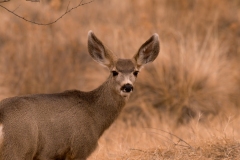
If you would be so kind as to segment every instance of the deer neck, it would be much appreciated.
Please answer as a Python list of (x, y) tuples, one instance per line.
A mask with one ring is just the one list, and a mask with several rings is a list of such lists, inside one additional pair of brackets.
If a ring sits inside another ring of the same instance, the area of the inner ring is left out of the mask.
[(117, 118), (125, 104), (127, 100), (124, 98), (119, 94), (117, 92), (115, 88), (114, 81), (113, 82), (111, 75), (103, 84), (96, 89), (89, 93), (95, 97), (91, 97), (94, 99), (93, 105), (92, 105), (94, 110), (95, 116), (96, 117), (95, 120), (99, 127), (97, 128), (101, 128), (100, 132), (100, 136), (102, 134), (104, 130), (108, 128), (114, 121)]

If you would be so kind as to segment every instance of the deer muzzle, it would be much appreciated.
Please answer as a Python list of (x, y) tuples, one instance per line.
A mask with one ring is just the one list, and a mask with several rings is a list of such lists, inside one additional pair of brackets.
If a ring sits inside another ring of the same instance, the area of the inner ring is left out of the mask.
[(128, 93), (133, 91), (133, 86), (132, 85), (128, 83), (129, 84), (126, 84), (121, 87), (121, 91)]

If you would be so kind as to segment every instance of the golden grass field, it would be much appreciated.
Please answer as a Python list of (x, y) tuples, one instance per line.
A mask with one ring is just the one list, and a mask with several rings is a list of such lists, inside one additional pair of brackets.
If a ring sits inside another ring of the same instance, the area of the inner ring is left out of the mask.
[[(96, 0), (90, 4), (82, 6), (68, 14), (53, 25), (45, 26), (34, 25), (16, 17), (0, 7), (0, 99), (11, 96), (27, 94), (59, 92), (70, 89), (77, 89), (87, 91), (94, 89), (106, 80), (109, 74), (107, 70), (93, 61), (87, 51), (87, 32), (91, 30), (115, 53), (120, 57), (131, 58), (137, 51), (141, 44), (147, 40), (154, 32), (158, 33), (160, 37), (161, 50), (159, 56), (155, 62), (145, 67), (139, 75), (134, 92), (119, 118), (104, 134), (99, 141), (99, 146), (88, 160), (104, 160), (109, 159), (126, 160), (191, 159), (240, 159), (240, 38), (240, 0), (232, 0), (127, 0), (123, 1), (115, 0)], [(1, 4), (18, 14), (26, 18), (37, 22), (46, 23), (54, 20), (66, 11), (69, 1), (53, 0), (43, 0), (39, 3), (12, 0)], [(70, 0), (69, 8), (76, 6), (80, 0)]]

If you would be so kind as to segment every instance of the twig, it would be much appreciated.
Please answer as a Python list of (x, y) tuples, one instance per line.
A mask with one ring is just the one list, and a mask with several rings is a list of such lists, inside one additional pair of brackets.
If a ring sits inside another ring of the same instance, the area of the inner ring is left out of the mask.
[(20, 5), (15, 9), (12, 11), (14, 12), (22, 5)]
[(9, 1), (11, 0), (3, 0), (5, 1), (0, 1), (0, 3), (4, 3)]
[[(152, 129), (159, 130), (165, 133), (169, 133), (168, 134), (175, 137), (179, 139), (179, 142), (176, 144), (177, 143), (173, 143), (176, 145), (179, 145), (177, 144), (181, 141), (188, 145), (191, 149), (194, 149), (192, 146), (181, 138), (176, 135), (175, 135), (171, 133), (160, 129), (154, 128), (146, 128), (148, 129)], [(158, 133), (152, 132), (156, 134)], [(185, 147), (186, 147), (186, 146), (185, 145)]]
[[(176, 146), (177, 144), (173, 141), (171, 141), (173, 140), (163, 135), (158, 134), (160, 133), (150, 131), (150, 133), (157, 134), (164, 138), (168, 141), (172, 143)], [(185, 145), (185, 147), (186, 147), (186, 146)]]
[(79, 4), (81, 4), (83, 1), (84, 0), (81, 0)]
[(146, 153), (147, 152), (140, 149), (130, 148), (130, 150), (133, 150), (142, 152)]
[[(39, 23), (31, 20), (25, 19), (27, 18), (21, 17), (21, 16), (17, 14), (5, 7), (1, 5), (0, 6), (2, 8), (6, 10), (14, 15), (19, 18), (24, 20), (24, 21), (38, 25), (42, 25), (40, 26), (46, 25), (50, 25), (55, 23), (62, 18), (68, 13), (75, 9), (79, 8), (78, 7), (92, 3), (94, 0), (88, 1), (90, 2), (82, 3), (83, 0), (77, 5), (78, 6), (73, 7), (70, 9), (69, 10), (67, 9), (65, 13), (63, 13), (60, 17), (53, 21), (48, 23)], [(1, 3), (5, 2), (7, 1), (2, 1), (4, 2), (0, 2)]]
[(69, 8), (70, 0), (67, 6), (67, 8), (65, 14), (68, 10), (68, 6)]
[(40, 2), (40, 0), (25, 0), (27, 1), (36, 2)]

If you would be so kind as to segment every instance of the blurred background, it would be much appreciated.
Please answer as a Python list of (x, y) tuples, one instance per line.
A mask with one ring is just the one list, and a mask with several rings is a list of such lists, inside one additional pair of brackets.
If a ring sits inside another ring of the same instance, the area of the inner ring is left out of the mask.
[[(117, 142), (115, 134), (124, 132), (120, 128), (130, 128), (127, 135), (135, 135), (140, 132), (145, 133), (142, 128), (162, 128), (187, 138), (192, 133), (206, 137), (203, 131), (215, 133), (209, 126), (219, 126), (218, 131), (225, 128), (223, 124), (230, 124), (230, 119), (236, 119), (232, 129), (238, 133), (240, 129), (237, 125), (239, 121), (240, 95), (240, 0), (147, 0), (127, 0), (123, 1), (115, 0), (96, 0), (91, 3), (77, 8), (52, 25), (42, 26), (32, 24), (18, 18), (0, 7), (0, 99), (12, 96), (29, 94), (61, 92), (70, 89), (76, 89), (86, 91), (92, 90), (104, 82), (108, 76), (108, 70), (100, 66), (92, 60), (87, 51), (87, 34), (90, 29), (117, 55), (121, 58), (131, 58), (142, 44), (154, 33), (158, 33), (160, 37), (161, 50), (159, 56), (155, 62), (145, 67), (139, 75), (134, 93), (117, 121), (100, 141), (100, 149), (94, 155), (97, 160), (100, 156), (104, 159), (120, 157), (107, 154), (108, 150), (102, 149), (109, 145), (112, 149), (119, 143), (122, 147), (115, 147), (121, 156), (129, 151), (130, 141), (124, 149), (123, 141)], [(64, 1), (60, 0), (41, 0), (41, 2), (31, 2), (23, 0), (12, 0), (1, 4), (22, 17), (40, 23), (47, 23), (55, 20), (68, 10), (78, 5), (81, 1), (77, 0)], [(140, 147), (139, 139), (148, 142), (147, 136), (133, 139), (133, 144)], [(191, 126), (193, 122), (202, 126), (201, 131)], [(161, 139), (154, 147), (159, 146), (167, 141)], [(230, 137), (236, 137), (240, 136), (234, 132)], [(192, 131), (185, 132), (189, 126)], [(111, 136), (116, 140), (109, 140)], [(154, 144), (150, 142), (147, 146)]]

